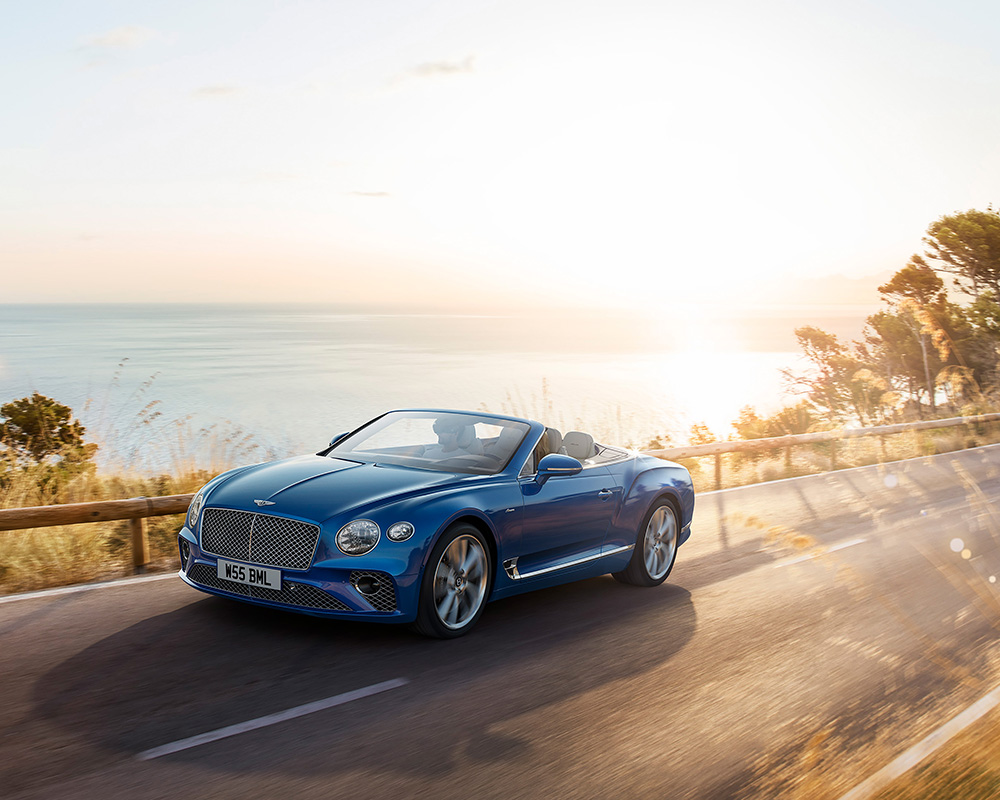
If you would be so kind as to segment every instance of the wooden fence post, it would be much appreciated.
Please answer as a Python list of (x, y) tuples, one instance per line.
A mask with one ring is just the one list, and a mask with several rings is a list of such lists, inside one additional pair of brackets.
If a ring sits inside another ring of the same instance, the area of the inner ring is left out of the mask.
[(722, 488), (722, 476), (721, 466), (722, 454), (718, 452), (715, 456), (715, 489), (718, 490)]
[(142, 574), (146, 572), (146, 568), (150, 561), (150, 552), (145, 517), (130, 519), (131, 545), (134, 574)]

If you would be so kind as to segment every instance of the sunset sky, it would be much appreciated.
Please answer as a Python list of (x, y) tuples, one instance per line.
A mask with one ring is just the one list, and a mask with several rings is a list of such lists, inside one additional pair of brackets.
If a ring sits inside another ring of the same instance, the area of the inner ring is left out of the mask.
[(1000, 203), (1000, 8), (995, 2), (713, 1), (443, 0), (72, 2), (39, 1), (8, 6), (0, 34), (0, 302), (97, 301), (299, 301), (429, 303), (459, 308), (511, 302), (677, 308), (690, 304), (760, 302), (794, 279), (874, 275), (903, 266), (929, 223), (943, 214)]

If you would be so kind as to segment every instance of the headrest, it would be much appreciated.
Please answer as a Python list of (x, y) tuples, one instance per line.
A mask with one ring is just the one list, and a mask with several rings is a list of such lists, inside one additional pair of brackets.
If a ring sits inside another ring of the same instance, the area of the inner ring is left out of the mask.
[(458, 429), (457, 446), (463, 448), (468, 448), (472, 443), (475, 438), (475, 430), (473, 425), (463, 425)]
[(548, 449), (548, 453), (559, 453), (562, 446), (563, 439), (562, 435), (558, 430), (551, 428), (546, 428), (546, 434)]
[(522, 439), (523, 433), (517, 429), (512, 427), (503, 427), (492, 447), (493, 454), (505, 461), (511, 456)]
[(593, 437), (591, 435), (577, 431), (571, 431), (566, 434), (563, 440), (563, 444), (566, 454), (582, 461), (590, 458), (596, 455), (596, 449)]

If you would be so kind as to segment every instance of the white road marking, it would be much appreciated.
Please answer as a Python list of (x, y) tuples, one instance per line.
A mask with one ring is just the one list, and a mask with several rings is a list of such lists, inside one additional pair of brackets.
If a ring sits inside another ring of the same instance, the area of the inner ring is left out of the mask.
[(814, 552), (793, 558), (783, 560), (775, 563), (773, 567), (777, 568), (803, 562), (826, 554), (867, 542), (867, 539), (859, 538), (842, 542), (819, 550)]
[(407, 679), (397, 678), (292, 708), (259, 718), (232, 725), (150, 749), (140, 753), (135, 757), (139, 760), (149, 760), (268, 726), (347, 703), (406, 685)]
[(72, 593), (83, 592), (96, 589), (111, 588), (145, 582), (150, 582), (178, 577), (176, 572), (169, 573), (152, 575), (88, 584), (76, 585), (0, 597), (0, 604)]
[(925, 759), (959, 733), (1000, 704), (1000, 687), (997, 687), (951, 720), (844, 795), (839, 800), (866, 800)]

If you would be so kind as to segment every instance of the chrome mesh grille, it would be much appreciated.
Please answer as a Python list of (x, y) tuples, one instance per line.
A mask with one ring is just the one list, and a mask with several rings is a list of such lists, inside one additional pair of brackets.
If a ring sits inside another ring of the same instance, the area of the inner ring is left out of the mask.
[(318, 541), (320, 530), (317, 525), (271, 515), (217, 508), (206, 508), (203, 513), (201, 525), (202, 550), (210, 554), (279, 568), (303, 570), (310, 566)]
[(237, 595), (293, 606), (339, 611), (351, 611), (346, 604), (315, 586), (283, 580), (281, 590), (276, 590), (251, 586), (218, 578), (216, 569), (206, 564), (193, 564), (188, 573), (188, 577), (195, 583)]
[[(352, 571), (350, 577), (350, 583), (364, 600), (368, 602), (376, 611), (389, 612), (395, 611), (397, 606), (393, 581), (389, 575), (381, 572), (361, 571)], [(366, 576), (377, 580), (379, 584), (379, 589), (371, 594), (362, 593), (358, 588), (358, 580)]]

